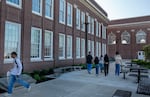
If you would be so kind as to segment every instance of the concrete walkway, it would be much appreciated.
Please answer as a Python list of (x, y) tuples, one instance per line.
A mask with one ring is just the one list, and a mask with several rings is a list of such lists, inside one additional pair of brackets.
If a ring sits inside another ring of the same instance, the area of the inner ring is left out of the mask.
[[(150, 96), (136, 94), (137, 85), (135, 82), (136, 78), (132, 77), (127, 77), (127, 79), (125, 81), (122, 77), (122, 75), (120, 75), (120, 77), (115, 76), (114, 73), (114, 65), (112, 64), (110, 64), (110, 73), (106, 78), (103, 73), (101, 74), (97, 77), (95, 75), (95, 70), (93, 70), (91, 75), (87, 74), (87, 71), (85, 70), (81, 71), (77, 71), (69, 73), (64, 74), (57, 79), (39, 84), (33, 86), (31, 91), (29, 92), (27, 92), (27, 90), (20, 88), (22, 89), (17, 89), (12, 96), (13, 97), (112, 97), (113, 93), (117, 90), (115, 89), (120, 89), (125, 90), (132, 91), (132, 97), (148, 97)], [(0, 96), (0, 97), (4, 97), (2, 93)]]

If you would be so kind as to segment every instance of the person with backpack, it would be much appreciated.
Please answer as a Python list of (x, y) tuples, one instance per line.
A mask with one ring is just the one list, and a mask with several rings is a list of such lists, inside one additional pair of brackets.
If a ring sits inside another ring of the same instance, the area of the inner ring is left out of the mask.
[(29, 92), (31, 88), (30, 84), (23, 80), (22, 80), (20, 76), (21, 76), (22, 70), (22, 64), (20, 60), (17, 56), (17, 53), (16, 52), (12, 52), (11, 55), (11, 56), (13, 59), (13, 64), (14, 64), (13, 68), (9, 71), (10, 73), (8, 85), (8, 93), (5, 94), (5, 97), (10, 96), (11, 96), (13, 88), (14, 83), (17, 82), (19, 83), (28, 89)]
[(92, 62), (93, 58), (91, 54), (91, 53), (90, 51), (87, 57), (86, 56), (87, 69), (89, 74), (91, 74), (92, 66)]
[(104, 68), (105, 76), (107, 76), (109, 72), (109, 58), (107, 54), (105, 54), (104, 59)]
[(98, 57), (95, 57), (94, 61), (96, 68), (95, 67), (96, 71), (96, 76), (100, 75), (99, 74), (99, 61)]

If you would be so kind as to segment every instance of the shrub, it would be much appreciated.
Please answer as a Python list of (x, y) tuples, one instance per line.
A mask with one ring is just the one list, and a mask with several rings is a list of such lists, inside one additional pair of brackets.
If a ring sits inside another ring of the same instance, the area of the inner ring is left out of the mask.
[(37, 81), (40, 81), (41, 79), (40, 75), (38, 74), (34, 74), (33, 78)]

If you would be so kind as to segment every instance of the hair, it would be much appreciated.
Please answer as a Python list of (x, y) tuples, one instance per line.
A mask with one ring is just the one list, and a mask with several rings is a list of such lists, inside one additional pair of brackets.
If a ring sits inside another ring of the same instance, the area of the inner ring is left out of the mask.
[(12, 52), (11, 55), (16, 55), (17, 57), (17, 53), (16, 52)]
[(117, 50), (116, 55), (119, 55), (119, 52)]
[(103, 57), (103, 55), (99, 56), (102, 57)]

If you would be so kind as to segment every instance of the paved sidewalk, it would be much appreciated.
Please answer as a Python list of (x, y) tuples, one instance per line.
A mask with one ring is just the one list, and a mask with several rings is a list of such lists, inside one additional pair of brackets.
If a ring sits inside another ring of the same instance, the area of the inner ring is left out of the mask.
[[(12, 96), (13, 97), (112, 97), (113, 93), (117, 90), (115, 89), (120, 89), (125, 90), (132, 91), (132, 97), (148, 97), (150, 96), (136, 94), (137, 85), (135, 82), (136, 78), (128, 77), (125, 81), (122, 77), (122, 75), (120, 75), (120, 77), (115, 76), (114, 73), (114, 67), (112, 63), (110, 66), (110, 73), (107, 78), (106, 76), (105, 78), (104, 74), (100, 74), (100, 76), (96, 77), (95, 74), (95, 70), (93, 70), (91, 75), (87, 74), (87, 71), (85, 70), (81, 71), (77, 71), (69, 73), (64, 74), (57, 79), (46, 82), (39, 84), (33, 86), (31, 91), (29, 92), (27, 92), (27, 90), (23, 88), (16, 90)], [(2, 93), (0, 96), (0, 97), (4, 97)]]

